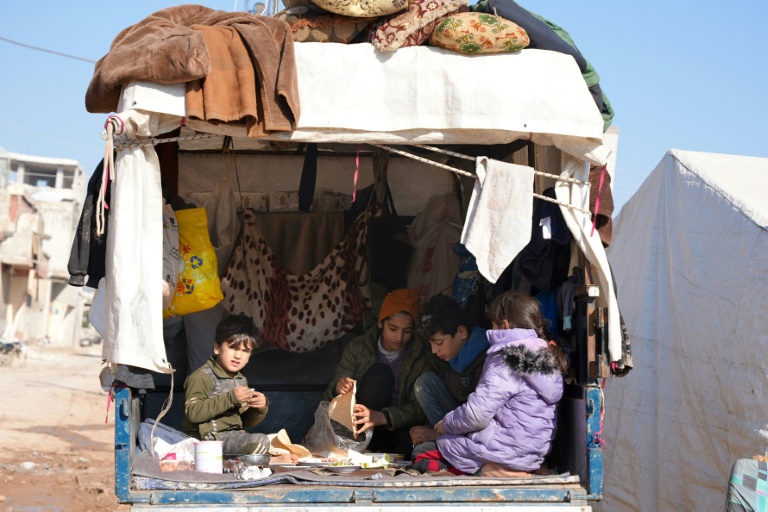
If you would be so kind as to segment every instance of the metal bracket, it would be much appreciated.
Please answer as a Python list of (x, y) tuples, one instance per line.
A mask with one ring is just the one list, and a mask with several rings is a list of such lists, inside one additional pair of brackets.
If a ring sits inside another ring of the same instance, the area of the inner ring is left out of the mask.
[(568, 493), (568, 500), (571, 506), (575, 506), (584, 507), (589, 506), (586, 492), (582, 489), (578, 490), (570, 490)]
[(352, 502), (357, 504), (370, 505), (374, 502), (375, 494), (372, 490), (364, 489), (358, 489), (353, 492), (352, 498)]

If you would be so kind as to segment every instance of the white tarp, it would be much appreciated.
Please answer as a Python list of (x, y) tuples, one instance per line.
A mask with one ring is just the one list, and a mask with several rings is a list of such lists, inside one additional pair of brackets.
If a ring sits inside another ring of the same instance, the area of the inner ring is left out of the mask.
[[(467, 55), (427, 46), (406, 47), (392, 53), (381, 53), (368, 43), (349, 45), (318, 43), (296, 43), (294, 47), (301, 113), (297, 128), (294, 132), (273, 134), (268, 139), (304, 142), (377, 143), (382, 144), (504, 144), (522, 138), (544, 145), (552, 145), (582, 160), (602, 166), (609, 157), (609, 150), (602, 145), (603, 120), (572, 56), (551, 51), (532, 49), (506, 54)], [(184, 84), (163, 85), (135, 82), (124, 89), (122, 105), (138, 109), (184, 116)], [(226, 125), (213, 126), (207, 123), (188, 119), (186, 125), (198, 131), (245, 137), (245, 129)]]
[(768, 376), (768, 159), (670, 150), (615, 219), (613, 239), (608, 254), (616, 278), (618, 298), (631, 340), (634, 368), (626, 377), (608, 380), (605, 393), (604, 501), (594, 508), (605, 511), (636, 510), (724, 510), (730, 469), (736, 460), (766, 453)]

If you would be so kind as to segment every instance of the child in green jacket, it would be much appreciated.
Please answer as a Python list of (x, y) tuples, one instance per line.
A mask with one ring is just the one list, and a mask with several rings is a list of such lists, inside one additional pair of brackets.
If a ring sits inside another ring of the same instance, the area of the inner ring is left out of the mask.
[(251, 355), (261, 344), (257, 329), (250, 318), (241, 314), (226, 317), (217, 325), (214, 346), (214, 355), (201, 367), (188, 376), (185, 383), (185, 417), (183, 427), (187, 434), (200, 440), (219, 440), (223, 442), (223, 453), (228, 454), (243, 454), (268, 453), (271, 443), (265, 434), (247, 432), (244, 428), (255, 426), (263, 420), (268, 410), (268, 401), (265, 395), (250, 388), (241, 371), (249, 361)]

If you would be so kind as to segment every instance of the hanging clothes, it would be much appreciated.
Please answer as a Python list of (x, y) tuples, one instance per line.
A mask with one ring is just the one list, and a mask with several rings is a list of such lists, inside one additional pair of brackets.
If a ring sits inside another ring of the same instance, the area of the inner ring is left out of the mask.
[[(107, 232), (100, 236), (96, 235), (96, 215), (99, 192), (103, 184), (103, 171), (104, 161), (103, 158), (94, 171), (87, 185), (86, 194), (81, 214), (72, 244), (68, 267), (69, 276), (68, 284), (75, 286), (86, 286), (96, 289), (100, 279), (105, 276), (105, 260)], [(106, 189), (105, 200), (108, 205), (111, 201), (111, 186)], [(109, 210), (105, 210), (105, 226), (108, 225)]]
[(460, 242), (475, 256), (479, 272), (491, 282), (495, 282), (516, 256), (526, 245), (531, 238), (529, 221), (533, 207), (533, 186), (534, 168), (493, 160), (483, 156), (476, 159), (476, 172), (477, 178), (469, 204), (464, 227)]
[[(570, 259), (570, 246), (571, 234), (564, 220), (559, 206), (553, 203), (537, 199), (537, 204), (534, 211), (530, 242), (520, 253), (520, 262), (522, 274), (532, 285), (541, 290), (552, 290), (560, 286), (568, 278), (568, 267)], [(544, 191), (543, 195), (554, 198), (554, 189), (550, 188)]]
[(318, 349), (347, 333), (362, 320), (363, 313), (370, 309), (368, 230), (374, 209), (362, 213), (343, 238), (326, 258), (305, 275), (291, 275), (279, 262), (257, 229), (246, 220), (240, 240), (221, 284), (224, 295), (224, 308), (235, 314), (242, 313), (252, 318), (265, 341), (282, 349), (294, 352), (305, 352)]

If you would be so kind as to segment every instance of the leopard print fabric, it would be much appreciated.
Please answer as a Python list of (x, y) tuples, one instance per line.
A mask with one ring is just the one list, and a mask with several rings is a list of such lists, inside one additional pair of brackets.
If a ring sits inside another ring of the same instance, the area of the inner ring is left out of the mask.
[(264, 239), (254, 226), (245, 222), (240, 240), (221, 284), (224, 295), (223, 305), (234, 314), (243, 313), (252, 318), (265, 341), (282, 349), (293, 352), (305, 352), (318, 349), (347, 333), (361, 321), (363, 313), (370, 309), (369, 262), (368, 230), (373, 211), (363, 212), (350, 227), (344, 237), (316, 267), (305, 275), (292, 275), (279, 263)]

